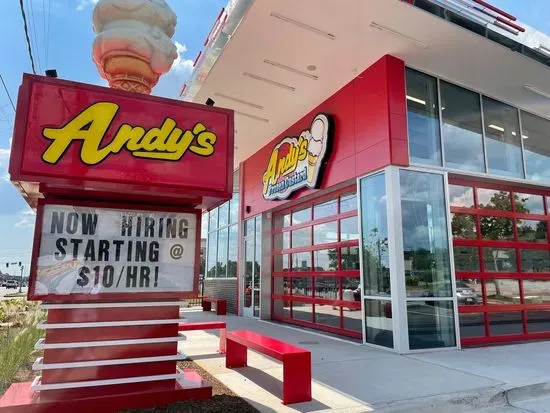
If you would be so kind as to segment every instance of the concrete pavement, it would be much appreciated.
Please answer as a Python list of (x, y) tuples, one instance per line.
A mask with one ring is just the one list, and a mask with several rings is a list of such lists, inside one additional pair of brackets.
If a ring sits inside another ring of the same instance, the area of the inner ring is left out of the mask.
[[(530, 395), (536, 394), (538, 398), (550, 395), (545, 393), (545, 388), (534, 388), (535, 384), (550, 382), (550, 342), (543, 342), (464, 350), (455, 350), (402, 356), (302, 329), (242, 317), (228, 316), (221, 317), (195, 310), (182, 310), (182, 315), (191, 321), (226, 320), (229, 330), (248, 329), (309, 349), (312, 353), (313, 401), (289, 406), (281, 405), (282, 385), (282, 364), (255, 352), (249, 352), (249, 366), (241, 369), (225, 369), (225, 358), (216, 353), (218, 340), (212, 331), (189, 332), (187, 341), (180, 343), (180, 351), (188, 355), (230, 388), (263, 412), (311, 412), (316, 411), (369, 412), (470, 412), (522, 412), (523, 406), (534, 405)], [(542, 413), (547, 410), (528, 410)]]

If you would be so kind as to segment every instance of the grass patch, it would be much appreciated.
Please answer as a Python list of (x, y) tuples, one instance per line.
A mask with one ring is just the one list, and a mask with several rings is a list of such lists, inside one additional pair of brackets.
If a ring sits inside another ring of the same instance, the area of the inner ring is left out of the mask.
[(4, 392), (7, 389), (22, 366), (28, 365), (36, 351), (34, 347), (36, 343), (43, 333), (43, 331), (37, 328), (37, 324), (45, 319), (45, 314), (39, 308), (37, 304), (33, 303), (29, 303), (25, 300), (5, 300), (0, 303), (0, 322), (4, 323), (4, 327), (0, 329), (0, 392)]

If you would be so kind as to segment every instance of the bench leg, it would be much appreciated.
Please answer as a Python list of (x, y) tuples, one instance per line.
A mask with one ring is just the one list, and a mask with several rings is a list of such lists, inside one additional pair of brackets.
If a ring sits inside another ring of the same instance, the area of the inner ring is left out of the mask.
[(211, 311), (211, 302), (202, 300), (202, 310), (205, 311)]
[(283, 364), (283, 404), (290, 404), (311, 401), (311, 384), (312, 380), (311, 375), (311, 354), (306, 354), (286, 355)]
[(226, 301), (224, 300), (222, 301), (218, 301), (216, 305), (216, 314), (219, 315), (226, 315), (226, 306), (227, 308)]
[(223, 354), (226, 353), (226, 330), (225, 328), (221, 328), (219, 333), (220, 337), (219, 349), (219, 353)]
[(243, 367), (247, 366), (247, 347), (229, 339), (226, 339), (226, 368), (232, 368)]

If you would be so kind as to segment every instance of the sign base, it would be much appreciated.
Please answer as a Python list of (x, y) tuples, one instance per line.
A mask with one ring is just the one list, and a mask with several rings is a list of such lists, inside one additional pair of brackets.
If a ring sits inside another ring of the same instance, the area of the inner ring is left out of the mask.
[(188, 400), (204, 400), (212, 398), (212, 386), (203, 380), (197, 372), (193, 370), (188, 369), (183, 370), (184, 380), (167, 380), (165, 384), (149, 390), (140, 389), (136, 391), (116, 392), (115, 386), (111, 386), (113, 393), (96, 396), (74, 397), (69, 398), (59, 397), (42, 397), (40, 392), (34, 392), (31, 388), (31, 382), (19, 383), (12, 384), (0, 399), (0, 413), (66, 413), (70, 412), (89, 413), (95, 413), (99, 411), (103, 413), (115, 413), (125, 409), (136, 408), (148, 408)]

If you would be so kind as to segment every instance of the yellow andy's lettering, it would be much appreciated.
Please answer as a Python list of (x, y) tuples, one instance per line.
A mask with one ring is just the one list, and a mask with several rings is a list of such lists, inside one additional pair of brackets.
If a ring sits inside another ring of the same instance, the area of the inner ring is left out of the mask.
[(303, 160), (307, 157), (307, 153), (308, 141), (306, 140), (302, 137), (300, 137), (298, 144), (299, 149), (298, 156), (298, 161), (302, 161)]
[(100, 102), (90, 106), (61, 128), (44, 128), (43, 133), (44, 137), (53, 141), (41, 157), (47, 163), (56, 164), (74, 140), (83, 140), (81, 154), (81, 158), (84, 163), (92, 165), (101, 162), (102, 152), (99, 148), (101, 140), (109, 127), (119, 108), (117, 104), (106, 102)]
[(278, 149), (274, 149), (272, 152), (267, 169), (263, 176), (264, 192), (266, 192), (269, 185), (272, 185), (277, 182), (276, 171), (278, 160)]
[(121, 124), (110, 142), (102, 146), (105, 136), (119, 109), (118, 104), (106, 102), (99, 102), (88, 107), (64, 126), (59, 128), (48, 127), (43, 130), (43, 136), (52, 142), (41, 157), (45, 162), (53, 164), (57, 163), (72, 143), (77, 140), (82, 140), (80, 154), (81, 160), (88, 165), (98, 164), (111, 154), (116, 154), (125, 149), (130, 152), (136, 157), (172, 161), (178, 161), (189, 151), (197, 155), (206, 157), (214, 154), (214, 146), (217, 140), (217, 135), (200, 122), (195, 125), (192, 130), (183, 130), (177, 127), (177, 123), (174, 119), (167, 117), (160, 126), (147, 129), (137, 125)]

